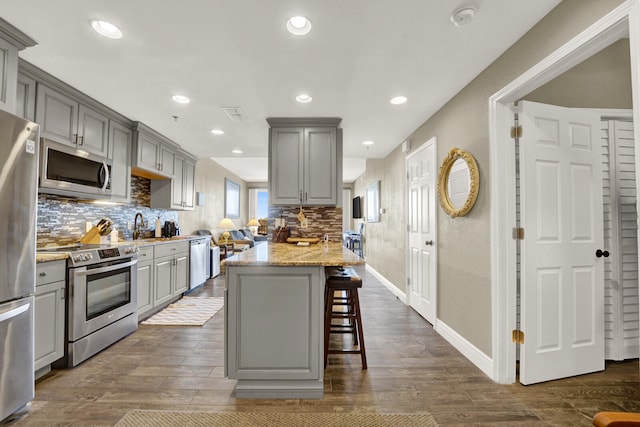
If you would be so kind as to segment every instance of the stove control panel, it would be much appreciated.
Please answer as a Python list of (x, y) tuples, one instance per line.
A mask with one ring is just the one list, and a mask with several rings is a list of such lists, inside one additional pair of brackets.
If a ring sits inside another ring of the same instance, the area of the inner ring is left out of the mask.
[(72, 258), (76, 263), (90, 261), (93, 259), (93, 254), (89, 253), (78, 253), (80, 254), (76, 254), (72, 255)]
[(128, 255), (132, 254), (136, 254), (140, 251), (139, 250), (137, 246), (129, 246), (131, 247), (127, 247), (124, 249), (124, 253)]
[(98, 249), (98, 255), (100, 259), (104, 259), (115, 258), (120, 256), (120, 253), (118, 248), (108, 248), (106, 249)]

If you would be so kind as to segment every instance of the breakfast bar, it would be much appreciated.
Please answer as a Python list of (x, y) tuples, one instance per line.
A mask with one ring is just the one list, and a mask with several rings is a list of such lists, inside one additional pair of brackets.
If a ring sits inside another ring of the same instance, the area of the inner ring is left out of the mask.
[(323, 395), (323, 326), (325, 266), (364, 265), (363, 259), (339, 243), (322, 243), (300, 246), (293, 244), (268, 242), (224, 260), (226, 269), (225, 304), (225, 374), (228, 378), (237, 380), (236, 398), (290, 398), (321, 399)]

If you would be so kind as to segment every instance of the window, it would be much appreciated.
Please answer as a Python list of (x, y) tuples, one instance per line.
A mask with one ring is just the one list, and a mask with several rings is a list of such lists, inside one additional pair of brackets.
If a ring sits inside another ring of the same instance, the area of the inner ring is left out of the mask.
[(240, 185), (232, 180), (225, 178), (225, 218), (240, 218)]
[(249, 190), (249, 218), (268, 218), (268, 190), (265, 188), (253, 188)]

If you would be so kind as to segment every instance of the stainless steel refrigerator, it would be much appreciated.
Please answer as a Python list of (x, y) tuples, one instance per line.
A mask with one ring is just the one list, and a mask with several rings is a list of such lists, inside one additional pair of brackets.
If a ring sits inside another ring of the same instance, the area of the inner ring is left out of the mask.
[(37, 187), (37, 172), (39, 127), (35, 124), (0, 110), (0, 420), (27, 410), (34, 396), (34, 311)]

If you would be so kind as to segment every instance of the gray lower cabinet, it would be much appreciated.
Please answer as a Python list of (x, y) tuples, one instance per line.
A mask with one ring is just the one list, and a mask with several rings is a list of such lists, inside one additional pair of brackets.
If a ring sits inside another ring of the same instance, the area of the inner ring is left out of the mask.
[(322, 266), (244, 266), (228, 265), (226, 274), (225, 305), (225, 374), (231, 379), (237, 379), (236, 398), (323, 398), (323, 305), (324, 275)]
[(268, 122), (271, 126), (269, 137), (269, 205), (336, 205), (340, 203), (342, 179), (342, 130), (338, 126), (340, 119), (268, 118)]
[(64, 353), (65, 298), (65, 280), (66, 264), (64, 260), (38, 263), (36, 269), (36, 285), (34, 319), (35, 328), (34, 367), (37, 377), (49, 372), (51, 363), (63, 357)]
[(82, 148), (95, 154), (107, 157), (108, 145), (109, 117), (85, 105), (81, 104), (75, 99), (68, 96), (43, 84), (38, 84), (35, 119), (40, 125), (40, 136), (46, 138), (75, 147)]
[(139, 247), (137, 270), (138, 277), (137, 278), (137, 302), (138, 318), (142, 320), (153, 311), (154, 307), (154, 247), (152, 246)]
[(155, 279), (154, 298), (154, 307), (164, 304), (178, 297), (188, 289), (189, 279), (189, 241), (183, 241), (174, 243), (161, 244), (155, 245), (154, 270)]

